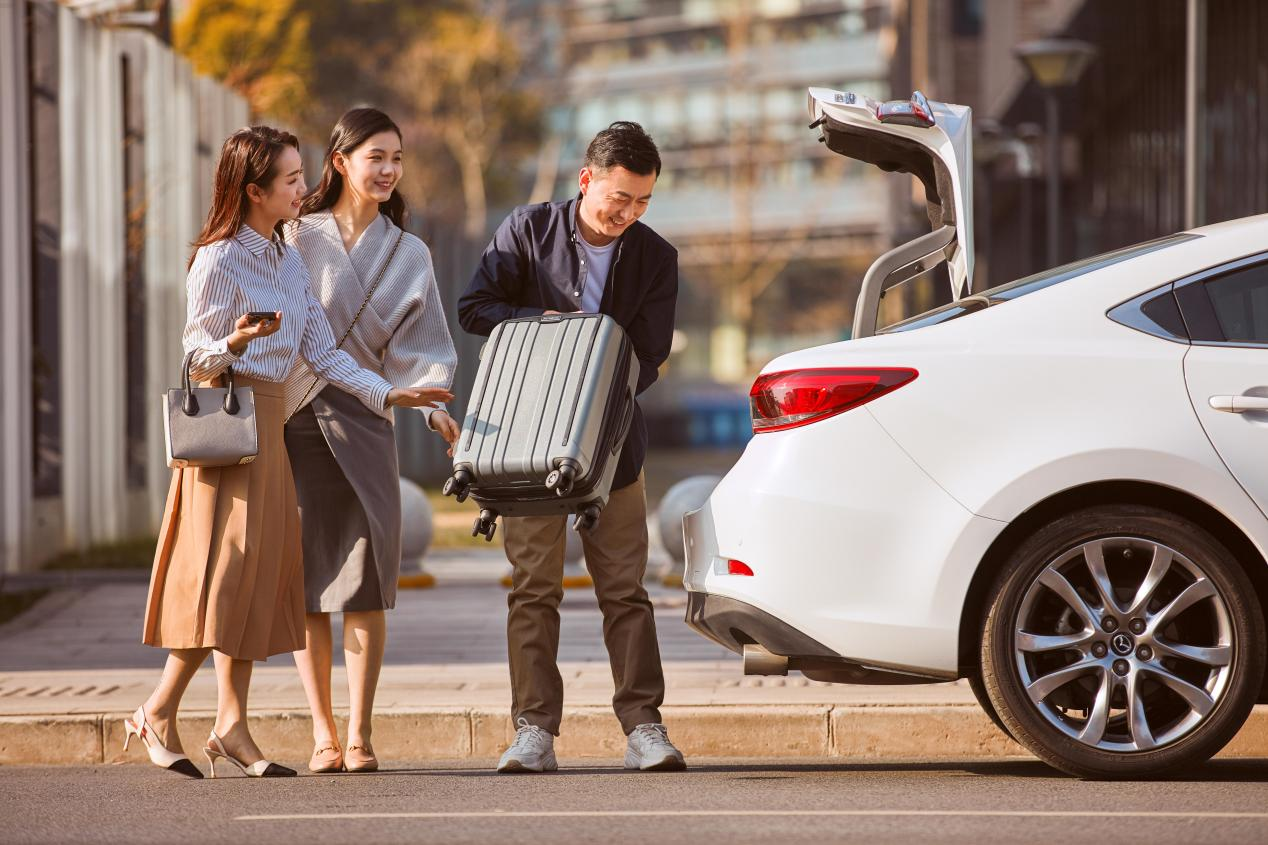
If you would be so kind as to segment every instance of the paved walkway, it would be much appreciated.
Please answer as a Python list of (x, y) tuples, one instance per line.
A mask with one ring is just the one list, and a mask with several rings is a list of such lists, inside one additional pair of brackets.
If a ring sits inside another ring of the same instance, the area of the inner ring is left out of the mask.
[[(71, 579), (18, 619), (0, 628), (0, 716), (121, 712), (133, 709), (155, 683), (166, 653), (139, 643), (146, 587), (143, 572), (113, 577), (89, 575)], [(505, 635), (506, 590), (498, 583), (507, 567), (499, 552), (436, 554), (426, 565), (438, 582), (431, 590), (401, 590), (396, 609), (389, 613), (389, 639), (377, 701), (378, 709), (458, 706), (505, 707), (510, 703)], [(666, 705), (864, 704), (900, 701), (911, 704), (972, 704), (972, 696), (964, 684), (938, 684), (904, 687), (860, 687), (812, 682), (795, 673), (788, 677), (743, 677), (737, 656), (695, 633), (683, 621), (685, 597), (680, 589), (668, 588), (649, 578), (668, 686)], [(599, 706), (609, 703), (614, 688), (601, 636), (601, 616), (592, 589), (569, 589), (563, 602), (560, 656), (568, 706)], [(252, 692), (253, 707), (302, 711), (306, 702), (290, 655), (282, 655), (257, 666)], [(206, 670), (198, 674), (185, 700), (188, 711), (214, 709), (214, 674)], [(346, 706), (346, 685), (335, 683), (336, 707)]]
[[(822, 684), (802, 677), (744, 677), (736, 656), (691, 631), (683, 621), (685, 598), (681, 590), (653, 584), (651, 588), (667, 682), (664, 716), (677, 742), (693, 756), (752, 757), (833, 757), (853, 759), (955, 759), (1017, 756), (1024, 752), (990, 723), (964, 683), (879, 687)], [(43, 601), (0, 629), (0, 763), (91, 764), (144, 761), (140, 751), (122, 752), (121, 718), (143, 701), (157, 680), (165, 653), (139, 644), (146, 584), (145, 574), (45, 576), (60, 582)], [(508, 567), (497, 551), (436, 554), (427, 563), (438, 584), (434, 589), (402, 591), (389, 619), (389, 645), (376, 703), (375, 746), (385, 760), (495, 759), (512, 739), (504, 631), (506, 592), (499, 582)], [(568, 590), (562, 608), (561, 670), (565, 680), (565, 715), (558, 750), (563, 757), (619, 759), (624, 742), (609, 706), (614, 687), (601, 638), (601, 617), (591, 589)], [(283, 762), (302, 763), (312, 747), (305, 697), (290, 656), (281, 656), (257, 667), (252, 686), (252, 730), (258, 742)], [(205, 669), (194, 678), (182, 708), (182, 735), (192, 739), (208, 730), (215, 705), (215, 674)], [(1268, 708), (1260, 707), (1224, 755), (1268, 757)], [(337, 712), (346, 710), (346, 683), (337, 669), (333, 691)]]

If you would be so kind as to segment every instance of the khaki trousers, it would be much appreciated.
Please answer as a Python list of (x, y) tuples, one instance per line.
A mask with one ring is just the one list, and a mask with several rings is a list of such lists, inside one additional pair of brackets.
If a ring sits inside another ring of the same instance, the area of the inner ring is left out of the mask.
[[(661, 722), (659, 707), (663, 701), (665, 685), (656, 634), (653, 609), (642, 581), (647, 562), (648, 544), (644, 479), (641, 475), (637, 481), (612, 493), (595, 529), (581, 534), (586, 563), (592, 578), (603, 619), (603, 635), (616, 688), (612, 706), (627, 735), (639, 724)], [(558, 736), (563, 706), (563, 684), (557, 665), (563, 573), (567, 523), (565, 516), (504, 518), (505, 550), (513, 569), (507, 625), (513, 719), (523, 719)]]

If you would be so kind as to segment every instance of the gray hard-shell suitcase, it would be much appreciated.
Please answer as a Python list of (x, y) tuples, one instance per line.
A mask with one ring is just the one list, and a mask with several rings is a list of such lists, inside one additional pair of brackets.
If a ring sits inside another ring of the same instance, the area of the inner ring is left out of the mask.
[(472, 532), (492, 540), (497, 516), (577, 514), (576, 529), (592, 529), (606, 504), (619, 456), (633, 416), (638, 367), (628, 335), (609, 315), (566, 314), (508, 320), (496, 326), (484, 348), (461, 434), (454, 451), (453, 472), (443, 491), (463, 502), (469, 494), (483, 507)]

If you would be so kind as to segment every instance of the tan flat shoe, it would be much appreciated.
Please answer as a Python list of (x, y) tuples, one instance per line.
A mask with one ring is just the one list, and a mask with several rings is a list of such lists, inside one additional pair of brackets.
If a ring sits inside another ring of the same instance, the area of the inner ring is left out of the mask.
[(326, 744), (315, 749), (308, 765), (309, 770), (314, 773), (330, 773), (339, 772), (344, 769), (344, 758), (338, 747), (332, 744)]
[(378, 762), (372, 750), (363, 746), (351, 745), (345, 749), (345, 769), (349, 772), (375, 772), (378, 768)]

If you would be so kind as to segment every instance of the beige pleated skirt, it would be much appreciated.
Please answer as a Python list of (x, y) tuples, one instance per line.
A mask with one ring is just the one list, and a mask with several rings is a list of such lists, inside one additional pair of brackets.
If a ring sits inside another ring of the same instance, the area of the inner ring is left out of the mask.
[(301, 524), (292, 471), (283, 437), (284, 402), (281, 384), (236, 376), (237, 385), (254, 388), (259, 454), (251, 464), (218, 468), (188, 468), (174, 470), (160, 529), (145, 616), (143, 643), (169, 649), (210, 647), (234, 658), (257, 660), (304, 648), (304, 591)]

